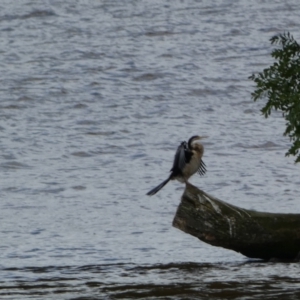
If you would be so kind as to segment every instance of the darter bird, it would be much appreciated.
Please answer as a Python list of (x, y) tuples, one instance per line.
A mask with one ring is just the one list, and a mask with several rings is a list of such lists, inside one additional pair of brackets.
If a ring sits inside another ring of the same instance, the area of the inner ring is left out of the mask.
[(197, 172), (201, 175), (204, 175), (206, 171), (206, 166), (202, 159), (204, 151), (203, 145), (194, 141), (199, 140), (205, 138), (206, 136), (200, 137), (202, 136), (193, 136), (187, 141), (189, 142), (183, 141), (178, 147), (174, 159), (173, 166), (170, 171), (171, 173), (168, 178), (156, 187), (149, 191), (147, 195), (151, 196), (155, 194), (167, 184), (171, 180), (177, 180), (183, 183), (187, 183), (189, 178)]

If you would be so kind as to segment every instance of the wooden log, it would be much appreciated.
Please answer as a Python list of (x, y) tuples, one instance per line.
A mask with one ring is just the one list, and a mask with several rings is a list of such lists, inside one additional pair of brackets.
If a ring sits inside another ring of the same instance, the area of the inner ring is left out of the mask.
[(202, 241), (214, 246), (222, 247), (233, 250), (251, 258), (257, 258), (267, 260), (299, 260), (300, 246), (300, 214), (288, 214), (257, 212), (257, 211), (243, 209), (229, 204), (209, 195), (191, 184), (187, 184), (179, 206), (173, 221), (173, 226), (181, 230), (198, 238)]

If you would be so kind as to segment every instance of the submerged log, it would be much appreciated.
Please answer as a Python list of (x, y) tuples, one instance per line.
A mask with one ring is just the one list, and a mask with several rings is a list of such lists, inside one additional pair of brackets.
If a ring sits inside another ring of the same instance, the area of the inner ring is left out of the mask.
[(217, 246), (233, 250), (251, 258), (257, 258), (267, 260), (275, 259), (282, 260), (299, 260), (300, 246), (300, 214), (285, 214), (260, 212), (244, 209), (228, 204), (209, 195), (203, 191), (188, 183), (173, 221), (173, 226), (181, 230), (198, 238), (202, 241), (214, 246)]

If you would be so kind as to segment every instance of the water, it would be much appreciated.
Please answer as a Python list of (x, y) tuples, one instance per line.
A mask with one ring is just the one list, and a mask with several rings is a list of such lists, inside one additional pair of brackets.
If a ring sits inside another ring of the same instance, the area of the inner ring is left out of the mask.
[(217, 198), (245, 208), (273, 212), (300, 212), (298, 197), (299, 183), (299, 166), (293, 164), (293, 159), (283, 156), (289, 147), (289, 140), (282, 136), (285, 125), (280, 113), (275, 113), (266, 121), (259, 112), (264, 102), (253, 103), (250, 96), (254, 86), (247, 77), (271, 64), (269, 37), (284, 31), (290, 31), (299, 42), (299, 1), (215, 1), (141, 1), (6, 1), (0, 3), (1, 60), (0, 87), (1, 210), (0, 249), (0, 299), (121, 299), (132, 298), (193, 299), (273, 299), (277, 297), (299, 298), (298, 264), (251, 261), (235, 252), (209, 246), (171, 226), (183, 188), (180, 183), (172, 182), (151, 199), (144, 194), (167, 177), (178, 143), (194, 134), (207, 135), (204, 158), (208, 171), (204, 178), (193, 176), (191, 182)]
[[(28, 295), (33, 299), (86, 299), (139, 299), (144, 298), (153, 299), (274, 299), (284, 297), (288, 299), (299, 299), (300, 294), (299, 287), (298, 267), (294, 264), (253, 263), (239, 263), (222, 263), (217, 265), (209, 263), (173, 263), (161, 265), (148, 265), (116, 264), (89, 265), (78, 267), (35, 267), (20, 269), (11, 269), (5, 270), (9, 273), (13, 273), (15, 277), (14, 283), (5, 283), (0, 290), (3, 298), (13, 290), (13, 300), (18, 295), (22, 300)], [(285, 275), (287, 267), (291, 273)], [(228, 274), (224, 279), (224, 273)]]

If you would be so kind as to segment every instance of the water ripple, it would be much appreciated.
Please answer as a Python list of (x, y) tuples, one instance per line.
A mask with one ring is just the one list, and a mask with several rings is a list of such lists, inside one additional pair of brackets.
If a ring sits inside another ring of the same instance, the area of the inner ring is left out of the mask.
[(1, 160), (0, 254), (1, 260), (0, 299), (32, 298), (99, 299), (103, 294), (109, 298), (144, 298), (264, 299), (297, 297), (298, 265), (275, 263), (244, 263), (246, 259), (237, 253), (208, 245), (171, 227), (184, 186), (174, 180), (153, 198), (145, 196), (146, 192), (168, 176), (178, 144), (195, 134), (206, 135), (204, 159), (208, 170), (204, 177), (193, 176), (191, 182), (213, 195), (231, 204), (255, 210), (286, 213), (300, 211), (299, 196), (299, 167), (285, 153), (290, 145), (289, 139), (283, 136), (285, 122), (280, 112), (274, 112), (270, 118), (264, 119), (260, 112), (263, 102), (252, 102), (253, 83), (247, 78), (254, 72), (259, 72), (271, 64), (269, 39), (283, 28), (299, 39), (300, 1), (231, 1), (211, 3), (207, 1), (114, 1), (24, 1), (18, 6), (14, 1), (1, 1), (0, 6), (1, 57), (0, 88), (0, 138)]
[[(7, 274), (6, 281), (1, 282), (0, 294), (4, 299), (18, 295), (25, 297), (43, 296), (53, 298), (58, 294), (69, 299), (79, 299), (77, 295), (88, 295), (89, 300), (100, 294), (111, 299), (145, 298), (149, 299), (162, 297), (176, 299), (188, 298), (193, 299), (234, 299), (239, 298), (250, 299), (274, 299), (274, 297), (300, 297), (300, 292), (297, 287), (298, 283), (297, 274), (289, 272), (289, 276), (275, 274), (272, 270), (272, 264), (265, 264), (253, 262), (243, 264), (223, 264), (219, 265), (190, 263), (182, 264), (175, 263), (169, 264), (146, 265), (122, 264), (88, 265), (78, 267), (66, 266), (58, 267), (54, 266), (17, 268), (5, 268), (1, 270)], [(283, 264), (278, 267), (281, 271), (294, 269), (292, 264)], [(257, 276), (254, 280), (248, 275), (255, 269)], [(219, 273), (221, 280), (216, 280), (215, 272)]]

